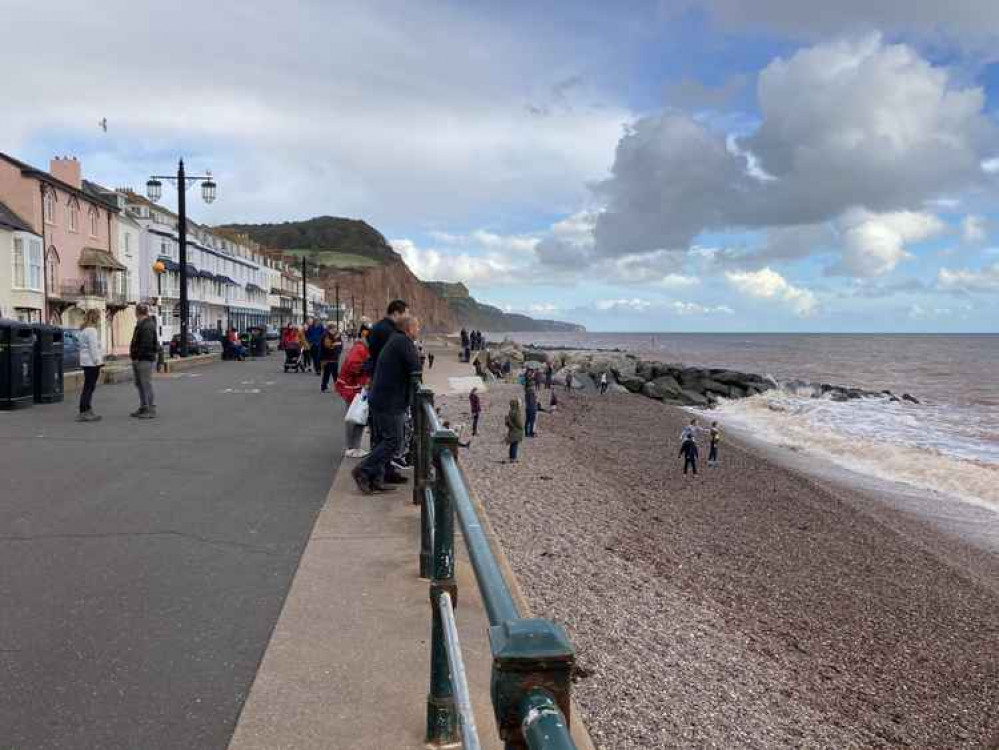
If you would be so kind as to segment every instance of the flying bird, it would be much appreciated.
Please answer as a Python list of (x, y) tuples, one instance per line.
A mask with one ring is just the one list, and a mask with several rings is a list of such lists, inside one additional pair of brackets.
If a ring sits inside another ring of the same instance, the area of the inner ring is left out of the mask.
[(107, 117), (103, 118), (99, 121), (98, 126), (106, 133), (108, 129), (107, 118), (105, 118)]

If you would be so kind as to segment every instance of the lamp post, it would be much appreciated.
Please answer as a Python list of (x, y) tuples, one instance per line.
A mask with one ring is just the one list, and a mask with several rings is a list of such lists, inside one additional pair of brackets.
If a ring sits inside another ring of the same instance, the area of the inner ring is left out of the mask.
[(306, 277), (307, 279), (306, 259), (303, 254), (302, 261), (302, 267), (301, 271), (302, 275), (302, 308), (303, 326), (306, 322), (308, 317), (307, 306), (307, 284)]
[(159, 343), (162, 332), (163, 319), (162, 316), (162, 275), (166, 270), (165, 264), (161, 261), (157, 260), (151, 267), (157, 279), (157, 325), (158, 333), (157, 338)]
[(335, 286), (336, 315), (336, 327), (339, 332), (340, 329), (340, 288), (338, 282)]
[(202, 198), (206, 204), (212, 203), (216, 197), (217, 184), (213, 181), (210, 171), (204, 176), (190, 176), (185, 173), (183, 158), (178, 165), (177, 176), (152, 176), (147, 183), (147, 195), (151, 201), (156, 202), (162, 197), (162, 179), (177, 184), (178, 194), (178, 231), (180, 275), (180, 330), (179, 353), (182, 358), (188, 355), (188, 314), (187, 269), (186, 191), (194, 182), (202, 181)]

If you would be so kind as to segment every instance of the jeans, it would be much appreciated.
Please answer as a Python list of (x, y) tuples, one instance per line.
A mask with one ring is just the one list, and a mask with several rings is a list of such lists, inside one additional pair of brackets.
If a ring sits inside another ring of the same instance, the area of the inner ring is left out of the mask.
[(372, 450), (369, 454), (359, 465), (358, 469), (370, 482), (383, 482), (389, 462), (398, 454), (403, 442), (405, 413), (392, 414), (372, 409), (370, 413), (373, 433), (377, 432), (377, 442), (373, 442)]
[(321, 373), (322, 366), (320, 360), (320, 347), (318, 344), (310, 345), (310, 362), (312, 365), (315, 373), (318, 377)]
[(711, 443), (709, 450), (708, 463), (716, 463), (718, 460), (718, 447), (716, 443)]
[(688, 466), (692, 468), (694, 475), (697, 475), (697, 463), (696, 458), (685, 458), (684, 463), (683, 473), (686, 475), (688, 471)]
[(477, 412), (472, 414), (472, 435), (477, 436), (478, 425), (480, 417), (480, 413)]
[(335, 360), (326, 362), (322, 364), (322, 375), (321, 390), (326, 391), (328, 388), (331, 377), (334, 382), (335, 382), (337, 378), (338, 362)]
[(82, 368), (84, 375), (84, 382), (79, 401), (79, 411), (81, 414), (90, 411), (92, 407), (92, 397), (98, 381), (101, 369), (100, 365), (96, 366), (86, 367)]
[(525, 435), (529, 437), (535, 437), (535, 431), (534, 431), (537, 415), (537, 408), (527, 408), (525, 414)]
[(142, 408), (149, 409), (155, 408), (155, 403), (152, 382), (152, 375), (154, 362), (145, 360), (132, 361), (133, 371), (133, 378), (140, 397), (140, 405)]
[(513, 442), (509, 444), (509, 460), (513, 461), (517, 460), (518, 454), (519, 445), (519, 441), (517, 442)]

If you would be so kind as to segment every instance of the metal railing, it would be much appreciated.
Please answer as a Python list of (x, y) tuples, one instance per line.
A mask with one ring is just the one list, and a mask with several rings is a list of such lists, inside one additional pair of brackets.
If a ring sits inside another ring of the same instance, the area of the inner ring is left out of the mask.
[(563, 628), (546, 619), (522, 617), (491, 547), (457, 461), (458, 438), (454, 432), (442, 428), (434, 408), (434, 393), (414, 380), (413, 415), (416, 446), (413, 503), (421, 506), (420, 576), (429, 579), (432, 619), (430, 691), (427, 700), (426, 742), (436, 746), (460, 744), (467, 750), (480, 748), (453, 611), (457, 604), (457, 585), (455, 579), (455, 516), (458, 520), (489, 621), (489, 638), (492, 657), (491, 698), (499, 735), (508, 750), (576, 750), (569, 729), (571, 672), (576, 654)]

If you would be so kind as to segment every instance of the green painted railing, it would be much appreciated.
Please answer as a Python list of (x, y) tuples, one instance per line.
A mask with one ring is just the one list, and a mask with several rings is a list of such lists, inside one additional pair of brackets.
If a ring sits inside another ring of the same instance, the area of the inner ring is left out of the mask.
[(479, 746), (454, 618), (457, 596), (455, 577), (455, 516), (460, 524), (489, 621), (489, 636), (492, 659), (491, 697), (499, 735), (508, 750), (575, 750), (569, 729), (570, 707), (570, 676), (576, 653), (562, 627), (545, 619), (522, 617), (486, 536), (457, 461), (458, 437), (441, 426), (434, 408), (434, 393), (417, 382), (414, 388), (413, 413), (416, 447), (413, 502), (421, 506), (420, 576), (430, 580), (432, 623), (430, 688), (427, 700), (426, 742), (437, 746), (460, 744), (467, 750), (478, 750)]

